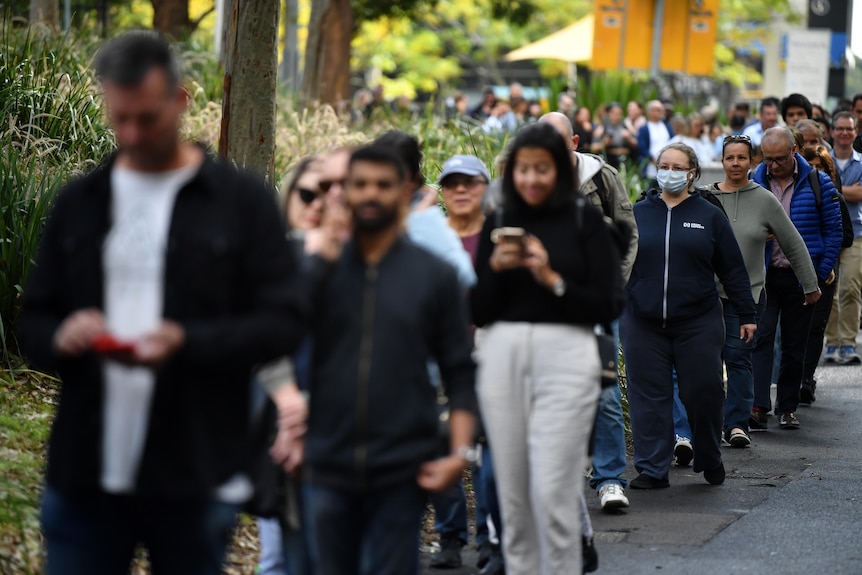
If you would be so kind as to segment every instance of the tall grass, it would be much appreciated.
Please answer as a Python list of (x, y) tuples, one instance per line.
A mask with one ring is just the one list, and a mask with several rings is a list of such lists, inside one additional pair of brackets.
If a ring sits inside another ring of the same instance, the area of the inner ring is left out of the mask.
[(0, 29), (0, 345), (4, 364), (10, 365), (10, 354), (17, 352), (10, 330), (18, 311), (18, 300), (49, 208), (56, 190), (72, 175), (93, 166), (113, 148), (113, 138), (105, 125), (85, 54), (90, 54), (95, 42), (84, 36), (51, 37), (29, 29), (18, 29), (4, 22)]

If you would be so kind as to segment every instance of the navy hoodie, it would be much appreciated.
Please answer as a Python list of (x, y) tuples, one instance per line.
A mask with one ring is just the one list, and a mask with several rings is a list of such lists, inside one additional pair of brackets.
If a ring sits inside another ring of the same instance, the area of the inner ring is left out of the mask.
[(645, 200), (635, 204), (634, 212), (639, 232), (638, 253), (627, 288), (631, 310), (638, 317), (666, 325), (668, 321), (686, 320), (705, 313), (715, 305), (719, 297), (715, 282), (716, 274), (739, 315), (741, 324), (755, 323), (754, 303), (751, 294), (750, 282), (741, 253), (728, 220), (720, 210), (698, 195), (693, 195), (675, 207), (669, 209), (657, 191), (651, 191)]

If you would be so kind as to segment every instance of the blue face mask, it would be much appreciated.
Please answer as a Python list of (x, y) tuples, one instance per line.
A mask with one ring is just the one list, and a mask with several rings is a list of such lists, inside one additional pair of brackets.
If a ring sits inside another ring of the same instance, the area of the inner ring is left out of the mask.
[(680, 194), (687, 188), (689, 183), (688, 178), (689, 171), (658, 170), (657, 175), (657, 182), (660, 189), (674, 195)]

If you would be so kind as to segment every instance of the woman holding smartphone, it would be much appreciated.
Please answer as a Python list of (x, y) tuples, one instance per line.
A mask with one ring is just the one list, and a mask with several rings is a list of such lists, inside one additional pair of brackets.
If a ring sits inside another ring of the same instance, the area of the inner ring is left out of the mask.
[(599, 394), (600, 365), (593, 325), (614, 320), (623, 305), (620, 255), (599, 211), (586, 204), (578, 193), (570, 155), (562, 138), (550, 125), (540, 123), (527, 126), (514, 138), (502, 182), (502, 211), (487, 218), (481, 235), (477, 257), (478, 282), (471, 295), (475, 325), (487, 328), (479, 353), (478, 398), (498, 473), (498, 491), (502, 510), (506, 571), (511, 575), (581, 572), (580, 484), (587, 461), (587, 446)]

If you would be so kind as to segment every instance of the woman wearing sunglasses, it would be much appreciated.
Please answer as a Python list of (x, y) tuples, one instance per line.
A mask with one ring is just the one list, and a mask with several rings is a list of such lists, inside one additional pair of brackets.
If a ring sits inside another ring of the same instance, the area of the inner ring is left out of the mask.
[[(723, 206), (743, 256), (751, 286), (752, 297), (756, 303), (754, 316), (759, 323), (765, 304), (765, 277), (764, 254), (767, 241), (777, 239), (806, 293), (817, 291), (818, 285), (816, 274), (804, 241), (777, 199), (772, 193), (748, 178), (751, 167), (752, 147), (750, 137), (743, 135), (735, 135), (724, 138), (721, 160), (726, 174), (724, 181), (713, 185), (712, 192)], [(718, 287), (723, 306), (726, 334), (723, 354), (727, 375), (727, 392), (724, 417), (724, 436), (731, 446), (741, 448), (750, 446), (749, 421), (754, 404), (754, 392), (752, 360), (755, 342), (747, 342), (739, 338), (740, 313), (734, 301), (729, 299), (720, 282)]]
[(285, 191), (285, 208), (286, 224), (291, 236), (296, 237), (302, 237), (307, 232), (320, 226), (322, 220), (324, 208), (324, 200), (322, 191), (320, 187), (320, 174), (316, 167), (317, 159), (313, 156), (307, 156), (300, 161), (289, 178)]
[[(271, 447), (261, 455), (262, 461), (258, 470), (260, 476), (258, 490), (275, 489), (275, 493), (264, 493), (261, 499), (270, 505), (277, 502), (279, 509), (267, 509), (267, 515), (274, 513), (279, 517), (256, 518), (261, 546), (258, 572), (263, 575), (308, 575), (313, 572), (310, 555), (310, 544), (301, 520), (301, 499), (298, 495), (298, 483), (278, 468), (293, 469), (296, 451), (291, 447), (295, 426), (303, 426), (308, 407), (299, 389), (307, 389), (308, 364), (312, 350), (311, 341), (307, 339), (294, 356), (268, 364), (258, 372), (257, 377), (262, 387), (274, 402), (276, 414), (261, 415), (259, 421), (261, 426), (267, 427), (263, 436), (268, 439), (272, 436), (271, 426), (277, 426), (277, 434)], [(324, 196), (320, 184), (322, 161), (313, 155), (302, 159), (288, 176), (283, 190), (285, 223), (296, 258), (303, 259), (308, 251), (315, 251), (311, 244), (320, 243), (321, 227), (324, 211)], [(296, 503), (292, 507), (281, 503), (288, 500)], [(280, 465), (270, 460), (270, 454)]]

